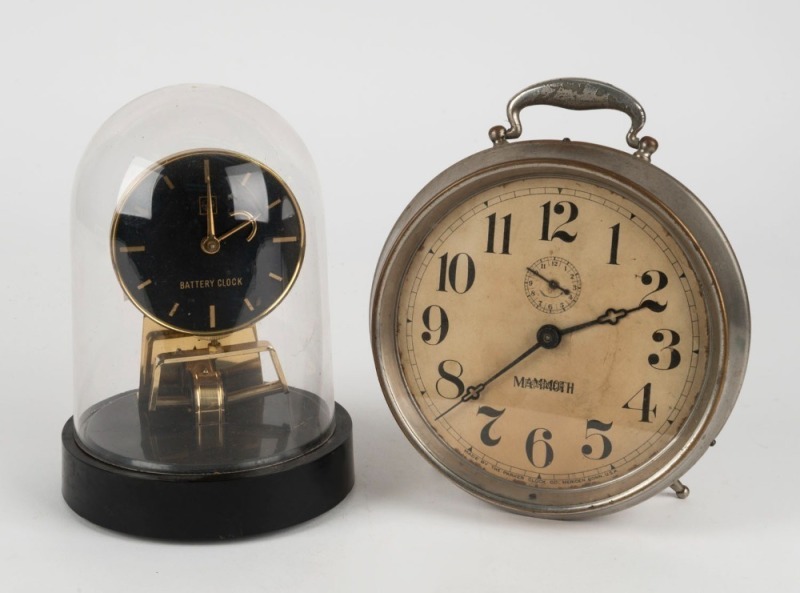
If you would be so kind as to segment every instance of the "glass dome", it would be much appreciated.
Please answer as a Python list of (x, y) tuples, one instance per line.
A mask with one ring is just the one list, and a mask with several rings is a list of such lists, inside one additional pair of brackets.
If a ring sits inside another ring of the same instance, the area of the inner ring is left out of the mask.
[(314, 165), (300, 138), (274, 110), (241, 92), (216, 86), (182, 85), (158, 90), (133, 101), (114, 114), (94, 136), (80, 164), (74, 188), (72, 215), (75, 431), (80, 448), (94, 458), (121, 468), (163, 474), (215, 474), (263, 468), (302, 456), (328, 440), (335, 430), (329, 338), (323, 209)]

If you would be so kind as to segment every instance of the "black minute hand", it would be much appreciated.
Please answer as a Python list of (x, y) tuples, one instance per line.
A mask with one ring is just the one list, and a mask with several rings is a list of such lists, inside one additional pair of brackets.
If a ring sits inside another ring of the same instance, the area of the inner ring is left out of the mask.
[(658, 312), (662, 309), (660, 305), (654, 301), (646, 300), (636, 307), (628, 309), (616, 309), (610, 308), (596, 319), (569, 327), (562, 330), (553, 325), (548, 324), (541, 327), (537, 333), (537, 342), (512, 361), (496, 372), (485, 381), (468, 387), (456, 403), (436, 417), (434, 420), (438, 420), (463, 403), (478, 399), (486, 387), (506, 372), (540, 348), (553, 349), (559, 345), (563, 336), (596, 325), (604, 324), (615, 325), (623, 318), (632, 313), (643, 309), (647, 309)]
[[(479, 398), (483, 390), (491, 383), (511, 368), (520, 362), (542, 346), (541, 339), (511, 362), (495, 373), (484, 382), (467, 388), (465, 392), (456, 403), (436, 417), (435, 420), (438, 420), (461, 404)], [(538, 338), (541, 331), (541, 329), (537, 335)]]
[(562, 330), (558, 330), (559, 338), (563, 336), (595, 325), (604, 324), (615, 325), (623, 318), (632, 313), (643, 309), (647, 309), (658, 312), (662, 310), (656, 301), (646, 300), (636, 307), (628, 309), (615, 309), (611, 308), (594, 320), (573, 326)]

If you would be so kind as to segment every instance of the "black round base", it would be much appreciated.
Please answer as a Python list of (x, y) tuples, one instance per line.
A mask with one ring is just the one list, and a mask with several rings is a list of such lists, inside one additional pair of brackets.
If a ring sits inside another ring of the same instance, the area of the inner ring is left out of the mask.
[(300, 457), (271, 467), (221, 474), (159, 474), (124, 469), (104, 462), (84, 452), (77, 443), (72, 417), (67, 421), (62, 432), (63, 458), (62, 494), (66, 502), (77, 514), (98, 525), (118, 531), (146, 537), (182, 540), (228, 539), (273, 531), (305, 521), (326, 512), (345, 498), (354, 484), (354, 472), (351, 419), (345, 409), (335, 404), (335, 433), (321, 446)]

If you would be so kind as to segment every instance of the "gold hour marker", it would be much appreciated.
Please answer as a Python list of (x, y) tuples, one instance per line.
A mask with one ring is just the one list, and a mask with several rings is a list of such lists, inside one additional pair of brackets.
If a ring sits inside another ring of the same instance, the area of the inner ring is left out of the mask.
[(253, 305), (251, 303), (248, 298), (244, 298), (244, 303), (250, 311), (253, 311), (254, 309)]
[(280, 204), (282, 200), (283, 199), (279, 198), (268, 204), (268, 209), (270, 209)]
[(273, 243), (283, 243), (296, 242), (297, 240), (297, 236), (291, 236), (287, 237), (274, 237), (273, 239)]
[(175, 188), (174, 184), (170, 179), (168, 176), (164, 175), (163, 178), (165, 183), (170, 190), (172, 190)]
[(240, 183), (243, 186), (245, 186), (249, 180), (249, 177), (250, 179), (252, 173), (251, 172), (247, 172), (243, 177)]
[(122, 246), (124, 247), (120, 247), (120, 253), (124, 253), (143, 252), (145, 251), (145, 246)]
[(209, 305), (209, 327), (211, 328), (215, 328), (216, 326), (216, 316), (215, 305)]
[(148, 279), (141, 283), (137, 286), (137, 289), (141, 289), (140, 290), (152, 284), (152, 280), (150, 279)]
[(168, 313), (169, 317), (173, 317), (177, 311), (179, 307), (179, 303), (176, 302)]
[(283, 279), (282, 277), (278, 275), (273, 273), (268, 273), (269, 277), (277, 281), (282, 281)]

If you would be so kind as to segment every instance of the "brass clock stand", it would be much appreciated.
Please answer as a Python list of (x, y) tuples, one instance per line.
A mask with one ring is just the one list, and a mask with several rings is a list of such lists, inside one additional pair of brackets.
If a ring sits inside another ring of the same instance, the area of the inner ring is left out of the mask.
[[(247, 399), (276, 392), (288, 393), (289, 389), (276, 349), (267, 341), (258, 341), (254, 327), (248, 327), (225, 336), (209, 340), (166, 329), (146, 317), (143, 322), (140, 392), (139, 404), (151, 412), (170, 407), (190, 407), (196, 416), (196, 426), (224, 424), (226, 407)], [(264, 383), (260, 354), (269, 353), (277, 379)], [(190, 384), (185, 378), (191, 378)]]

